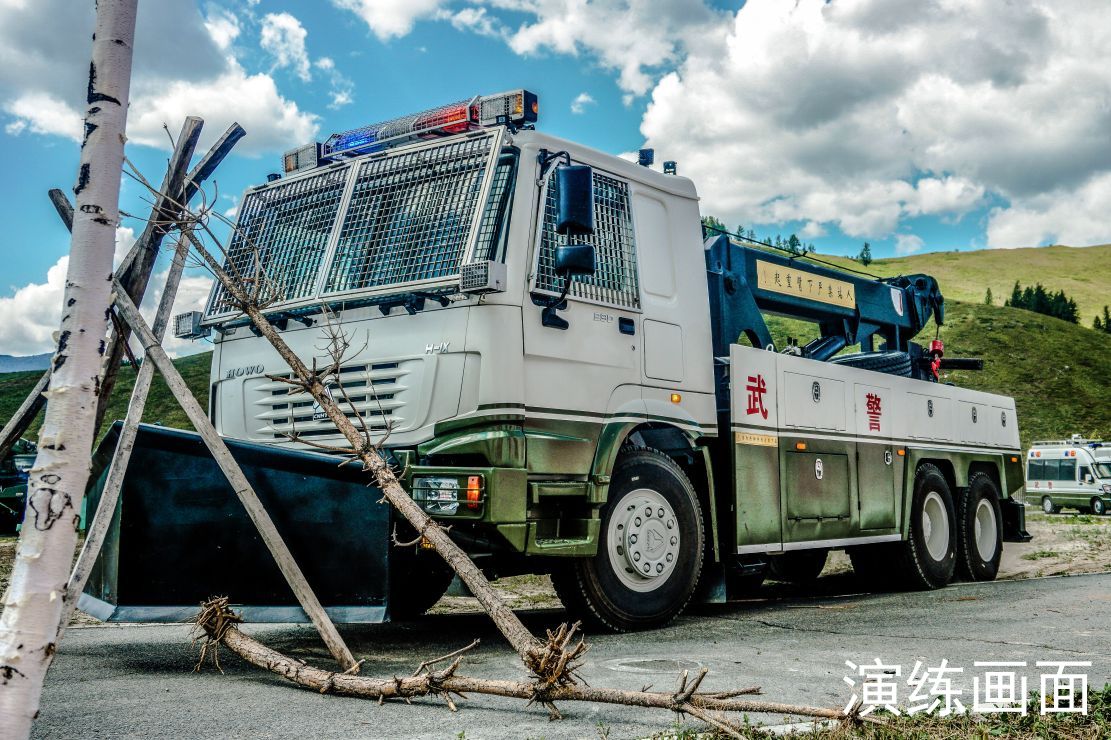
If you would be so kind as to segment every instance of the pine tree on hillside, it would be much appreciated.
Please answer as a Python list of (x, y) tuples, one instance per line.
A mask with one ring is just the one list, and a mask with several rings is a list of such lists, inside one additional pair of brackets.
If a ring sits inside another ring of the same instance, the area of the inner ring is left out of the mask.
[(993, 305), (993, 296), (992, 291), (989, 286), (986, 290), (984, 302), (985, 305)]
[(1093, 329), (1106, 333), (1111, 334), (1111, 310), (1109, 310), (1109, 306), (1105, 305), (1103, 308), (1103, 315), (1102, 320), (1098, 315), (1094, 318), (1093, 325)]
[(870, 243), (865, 242), (860, 253), (859, 254), (857, 259), (865, 266), (869, 265), (873, 261)]

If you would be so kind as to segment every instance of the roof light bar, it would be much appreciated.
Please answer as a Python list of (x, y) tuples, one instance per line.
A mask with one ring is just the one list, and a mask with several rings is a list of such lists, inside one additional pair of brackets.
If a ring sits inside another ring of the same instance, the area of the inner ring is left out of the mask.
[(321, 161), (365, 154), (416, 139), (428, 139), (445, 136), (494, 125), (519, 125), (536, 122), (538, 110), (538, 100), (536, 94), (520, 89), (488, 96), (481, 96), (383, 122), (333, 134), (320, 147), (319, 157)]

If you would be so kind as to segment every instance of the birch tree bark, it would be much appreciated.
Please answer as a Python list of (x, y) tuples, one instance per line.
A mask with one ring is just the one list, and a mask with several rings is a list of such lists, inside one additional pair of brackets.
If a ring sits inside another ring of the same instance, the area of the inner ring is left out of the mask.
[(129, 91), (137, 0), (99, 0), (89, 77), (84, 139), (75, 189), (76, 205), (58, 346), (52, 362), (46, 414), (39, 438), (39, 452), (28, 482), (27, 511), (0, 622), (0, 738), (26, 738), (38, 709), (44, 677), (55, 643), (68, 578), (76, 544), (80, 508), (88, 477), (99, 388), (98, 374), (105, 345), (112, 280), (112, 266)]

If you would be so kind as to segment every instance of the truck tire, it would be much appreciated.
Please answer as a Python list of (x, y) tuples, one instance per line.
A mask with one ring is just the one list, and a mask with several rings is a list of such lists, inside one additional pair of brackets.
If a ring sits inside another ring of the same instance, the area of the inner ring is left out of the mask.
[(607, 503), (603, 510), (598, 552), (594, 557), (577, 559), (557, 569), (551, 576), (557, 593), (568, 610), (596, 628), (619, 632), (658, 627), (668, 624), (684, 609), (694, 592), (702, 567), (706, 539), (698, 496), (682, 469), (661, 451), (645, 448), (632, 448), (622, 452), (615, 467)]
[(808, 585), (817, 580), (825, 566), (828, 555), (828, 550), (822, 549), (794, 551), (769, 559), (769, 576), (773, 579), (799, 585)]
[(904, 377), (910, 377), (912, 366), (909, 353), (894, 351), (875, 352), (857, 353), (842, 355), (832, 358), (832, 363)]
[(972, 581), (993, 581), (997, 576), (1002, 553), (1002, 519), (999, 490), (993, 480), (986, 473), (976, 473), (971, 476), (967, 490), (961, 495), (958, 517), (957, 571), (962, 579)]
[(390, 592), (389, 613), (392, 621), (416, 618), (423, 614), (444, 596), (452, 581), (455, 573), (436, 552), (415, 551), (411, 548), (395, 548), (390, 552)]
[(1091, 512), (1097, 516), (1102, 516), (1106, 514), (1106, 506), (1101, 497), (1093, 497), (1091, 501)]
[(953, 578), (957, 557), (957, 519), (952, 495), (945, 477), (935, 465), (925, 463), (918, 468), (910, 510), (909, 537), (897, 550), (896, 568), (902, 582), (911, 588), (927, 590), (942, 588)]
[(1054, 504), (1049, 496), (1043, 496), (1042, 501), (1042, 509), (1045, 514), (1055, 514), (1060, 512), (1060, 507)]

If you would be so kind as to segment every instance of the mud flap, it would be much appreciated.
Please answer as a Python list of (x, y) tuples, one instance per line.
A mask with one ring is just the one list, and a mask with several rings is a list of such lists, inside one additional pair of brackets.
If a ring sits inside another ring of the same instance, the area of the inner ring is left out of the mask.
[(1002, 518), (1003, 542), (1030, 542), (1033, 538), (1025, 529), (1025, 506), (1012, 498), (1000, 500)]
[[(202, 601), (214, 595), (225, 595), (248, 622), (304, 622), (308, 621), (238, 499), (198, 434), (142, 424), (125, 478), (122, 494), (104, 547), (77, 607), (107, 622), (177, 622), (193, 617)], [(337, 623), (374, 623), (386, 621), (388, 611), (390, 506), (379, 502), (382, 492), (366, 485), (367, 475), (357, 466), (338, 467), (336, 457), (229, 440), (228, 445), (327, 612)], [(122, 425), (116, 421), (94, 455), (87, 511), (95, 512)]]

